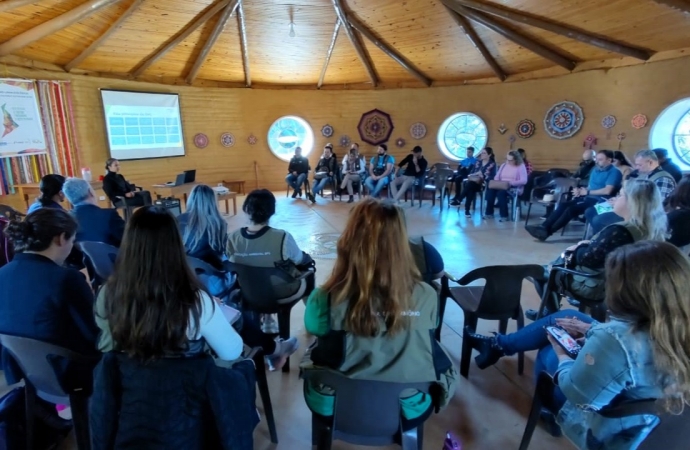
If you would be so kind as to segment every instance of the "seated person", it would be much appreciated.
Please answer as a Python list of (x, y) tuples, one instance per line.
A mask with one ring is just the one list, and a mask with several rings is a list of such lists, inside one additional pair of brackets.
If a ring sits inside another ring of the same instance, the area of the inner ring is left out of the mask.
[[(404, 171), (402, 175), (394, 179), (390, 184), (391, 191), (393, 195), (393, 201), (398, 203), (408, 189), (413, 185), (417, 179), (425, 175), (428, 163), (422, 153), (422, 148), (419, 146), (415, 146), (410, 154), (401, 161), (398, 165), (399, 168), (405, 167)], [(400, 189), (397, 188), (401, 185)], [(424, 179), (422, 178), (422, 184)]]
[[(550, 422), (550, 433), (560, 435), (561, 431), (580, 449), (634, 449), (639, 445), (660, 421), (654, 415), (638, 415), (621, 418), (606, 418), (598, 414), (598, 410), (629, 400), (659, 399), (660, 411), (677, 414), (690, 393), (690, 324), (682, 318), (690, 317), (690, 301), (686, 294), (690, 289), (690, 264), (687, 257), (670, 244), (657, 241), (643, 241), (617, 248), (606, 261), (606, 305), (611, 313), (609, 322), (599, 324), (589, 316), (574, 310), (565, 310), (537, 321), (512, 334), (487, 337), (466, 331), (466, 337), (480, 353), (476, 360), (480, 368), (487, 368), (503, 356), (531, 350), (539, 349), (535, 364), (535, 374), (545, 371), (553, 376), (557, 387), (554, 393), (555, 409), (542, 416)], [(574, 361), (545, 330), (545, 326), (559, 326), (574, 338), (585, 341)]]
[(98, 347), (103, 352), (120, 351), (142, 361), (173, 356), (191, 356), (204, 352), (204, 344), (208, 345), (220, 360), (232, 361), (242, 356), (243, 340), (250, 346), (261, 345), (269, 359), (277, 365), (284, 363), (290, 350), (296, 347), (296, 342), (289, 344), (275, 342), (245, 321), (239, 336), (221, 311), (221, 306), (209, 295), (188, 265), (176, 219), (162, 207), (148, 206), (138, 210), (133, 214), (112, 275), (100, 291), (96, 303), (96, 322), (101, 330)]
[(61, 175), (53, 174), (43, 176), (39, 184), (39, 189), (41, 193), (34, 203), (29, 206), (27, 214), (29, 214), (39, 209), (44, 208), (65, 209), (59, 204), (64, 200), (63, 187), (66, 178)]
[(390, 179), (394, 171), (394, 157), (388, 154), (387, 144), (380, 144), (377, 149), (377, 155), (371, 159), (369, 169), (369, 175), (365, 181), (365, 184), (371, 197), (378, 198), (380, 191), (390, 183)]
[(614, 154), (613, 165), (621, 172), (623, 180), (627, 180), (630, 175), (633, 171), (633, 168), (631, 163), (623, 152), (617, 150), (613, 152)]
[(596, 161), (596, 154), (595, 150), (588, 149), (583, 152), (582, 159), (576, 171), (571, 177), (579, 181), (578, 186), (587, 186), (592, 170), (597, 166)]
[(530, 161), (527, 159), (525, 150), (521, 148), (518, 148), (517, 151), (522, 159), (523, 163), (525, 166), (526, 172), (528, 177), (533, 171), (533, 167)]
[(464, 198), (465, 201), (465, 213), (466, 217), (471, 217), (470, 209), (478, 193), (483, 189), (484, 185), (493, 179), (496, 173), (496, 166), (493, 149), (490, 147), (486, 147), (478, 154), (478, 160), (470, 173), (462, 185), (461, 192), (457, 200), (451, 202), (450, 206), (460, 206)]
[(462, 190), (462, 184), (475, 166), (477, 159), (474, 155), (475, 151), (474, 147), (471, 146), (466, 148), (466, 157), (461, 160), (455, 173), (452, 179), (455, 186), (455, 195), (451, 201), (451, 204), (457, 203)]
[(613, 158), (613, 152), (609, 150), (602, 150), (597, 153), (596, 160), (597, 168), (591, 172), (588, 188), (573, 188), (573, 200), (560, 203), (556, 208), (541, 225), (530, 225), (525, 227), (529, 234), (540, 241), (544, 241), (557, 231), (564, 227), (573, 219), (584, 213), (590, 207), (614, 195), (620, 189), (622, 181), (621, 172), (612, 164)]
[(343, 165), (343, 179), (340, 187), (343, 189), (347, 188), (347, 191), (349, 195), (349, 199), (347, 203), (351, 203), (354, 201), (353, 192), (354, 194), (353, 183), (359, 183), (360, 189), (364, 179), (364, 175), (366, 172), (366, 163), (363, 157), (359, 157), (357, 148), (353, 146), (344, 160)]
[[(85, 355), (95, 353), (98, 331), (93, 316), (93, 293), (83, 274), (76, 270), (62, 267), (71, 251), (78, 226), (72, 215), (62, 209), (42, 208), (26, 216), (25, 221), (11, 221), (5, 232), (12, 243), (16, 253), (13, 260), (0, 269), (0, 324), (0, 333), (22, 336), (51, 343)], [(8, 385), (21, 380), (21, 372), (9, 355), (3, 351), (3, 369)]]
[(526, 168), (521, 158), (520, 154), (516, 151), (511, 151), (507, 153), (506, 162), (501, 165), (492, 181), (500, 181), (508, 183), (509, 189), (494, 189), (488, 188), (486, 192), (486, 203), (485, 218), (493, 218), (494, 214), (494, 202), (498, 200), (500, 219), (501, 222), (509, 220), (508, 207), (507, 203), (509, 194), (515, 197), (521, 194), (524, 186), (527, 182), (527, 175)]
[(106, 174), (103, 179), (103, 189), (106, 194), (112, 203), (117, 207), (122, 206), (122, 201), (124, 198), (124, 205), (129, 206), (143, 206), (152, 204), (150, 192), (138, 189), (135, 185), (128, 182), (123, 176), (119, 174), (120, 170), (120, 164), (118, 160), (114, 158), (110, 158), (105, 162)]
[[(681, 248), (686, 247), (690, 245), (690, 176), (684, 176), (677, 185), (676, 190), (667, 199), (665, 203), (665, 212), (666, 210), (670, 234), (668, 242)], [(688, 254), (687, 248), (683, 253)]]
[(310, 199), (312, 203), (315, 202), (315, 196), (321, 194), (324, 187), (329, 183), (333, 183), (335, 186), (335, 178), (337, 174), (337, 168), (338, 166), (336, 157), (333, 154), (333, 148), (332, 144), (328, 144), (324, 147), (324, 151), (322, 156), (317, 164), (314, 175), (314, 185)]
[(302, 186), (307, 179), (308, 172), (310, 171), (310, 167), (308, 159), (302, 156), (302, 151), (301, 147), (296, 147), (295, 152), (289, 163), (288, 170), (288, 174), (286, 177), (286, 181), (289, 186), (293, 188), (292, 198), (296, 198), (298, 195), (302, 197)]
[(660, 149), (654, 149), (653, 151), (657, 157), (659, 163), (662, 169), (673, 177), (676, 183), (680, 182), (683, 176), (681, 169), (668, 157), (668, 151), (665, 149), (658, 148)]
[[(422, 280), (410, 250), (403, 213), (397, 206), (369, 198), (355, 206), (337, 246), (337, 257), (332, 274), (322, 287), (316, 289), (308, 299), (304, 318), (307, 331), (318, 338), (302, 365), (303, 370), (324, 367), (338, 371), (350, 378), (394, 382), (436, 382), (438, 388), (437, 395), (429, 396), (412, 392), (400, 399), (404, 426), (408, 429), (426, 420), (435, 408), (445, 406), (452, 397), (456, 381), (456, 372), (448, 356), (433, 336), (438, 320), (438, 298), (436, 292)], [(334, 399), (332, 390), (326, 386), (305, 384), (305, 400), (311, 411), (321, 418), (333, 416)], [(357, 274), (369, 274), (365, 278)], [(371, 251), (373, 245), (377, 250)]]
[(105, 243), (119, 248), (125, 229), (125, 222), (114, 208), (99, 208), (97, 197), (90, 184), (81, 178), (68, 178), (63, 187), (64, 196), (75, 207), (71, 212), (79, 225), (74, 242), (88, 241)]

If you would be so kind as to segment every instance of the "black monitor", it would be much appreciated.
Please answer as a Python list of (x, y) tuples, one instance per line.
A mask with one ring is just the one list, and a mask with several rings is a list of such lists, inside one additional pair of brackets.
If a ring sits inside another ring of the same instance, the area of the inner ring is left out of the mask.
[(195, 182), (196, 170), (186, 170), (188, 171), (184, 171), (185, 179), (184, 178), (184, 183), (191, 183)]

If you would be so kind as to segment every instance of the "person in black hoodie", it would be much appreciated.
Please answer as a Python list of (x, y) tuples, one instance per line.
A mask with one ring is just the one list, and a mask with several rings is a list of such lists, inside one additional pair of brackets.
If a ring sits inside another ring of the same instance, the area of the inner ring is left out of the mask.
[(330, 182), (335, 183), (334, 178), (337, 174), (337, 160), (333, 153), (333, 149), (332, 144), (327, 144), (324, 148), (324, 152), (316, 167), (314, 177), (314, 186), (309, 197), (313, 204), (315, 201), (315, 196), (321, 193), (324, 187)]
[(306, 180), (309, 170), (311, 169), (307, 158), (302, 156), (302, 151), (301, 147), (296, 147), (294, 156), (291, 159), (289, 163), (288, 172), (286, 179), (288, 185), (293, 188), (292, 198), (296, 198), (298, 195), (302, 197), (302, 186)]
[(659, 164), (664, 171), (671, 175), (674, 179), (676, 183), (680, 182), (683, 176), (683, 174), (680, 168), (668, 158), (668, 153), (666, 149), (654, 149), (653, 151), (656, 155), (658, 159)]
[(120, 169), (120, 165), (118, 160), (114, 158), (109, 158), (106, 162), (105, 166), (107, 172), (103, 180), (103, 190), (116, 207), (121, 205), (123, 198), (126, 206), (143, 206), (152, 204), (151, 196), (149, 191), (137, 190), (136, 186), (127, 182), (123, 176), (119, 174)]

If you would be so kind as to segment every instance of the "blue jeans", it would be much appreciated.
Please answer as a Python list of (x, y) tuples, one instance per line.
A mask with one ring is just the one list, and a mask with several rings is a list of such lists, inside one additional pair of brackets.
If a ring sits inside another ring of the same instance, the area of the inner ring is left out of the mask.
[(323, 189), (328, 183), (332, 182), (332, 177), (326, 177), (319, 180), (314, 180), (314, 185), (312, 189), (312, 193), (315, 195), (320, 194)]
[(508, 198), (511, 193), (509, 190), (505, 190), (487, 189), (485, 196), (486, 196), (486, 206), (485, 215), (490, 216), (494, 216), (494, 204), (497, 198), (499, 209), (500, 217), (505, 218), (509, 218), (508, 207)]
[(376, 181), (371, 177), (370, 177), (365, 180), (365, 185), (369, 191), (370, 195), (373, 197), (377, 197), (382, 189), (388, 185), (390, 181), (388, 177), (382, 178)]
[(296, 176), (292, 174), (289, 174), (286, 178), (286, 180), (287, 184), (295, 190), (299, 190), (304, 183), (307, 177), (307, 173), (302, 173), (304, 174), (299, 174)]

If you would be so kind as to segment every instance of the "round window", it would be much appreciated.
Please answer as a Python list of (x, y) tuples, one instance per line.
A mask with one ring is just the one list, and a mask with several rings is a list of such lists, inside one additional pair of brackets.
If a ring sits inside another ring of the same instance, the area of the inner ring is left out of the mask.
[(664, 109), (654, 122), (649, 135), (649, 142), (650, 148), (661, 148), (672, 151), (678, 159), (676, 162), (685, 170), (690, 169), (690, 98), (686, 98), (676, 102)]
[(478, 152), (485, 147), (488, 141), (488, 134), (486, 125), (480, 117), (472, 113), (466, 112), (461, 112), (452, 115), (444, 121), (439, 130), (437, 139), (440, 150), (444, 155), (450, 159), (458, 161), (466, 158), (466, 149), (471, 146), (475, 148), (475, 152)]
[(312, 130), (308, 123), (302, 118), (295, 116), (284, 116), (275, 121), (269, 129), (267, 139), (269, 147), (273, 154), (282, 160), (289, 161), (292, 157), (296, 148), (301, 147), (303, 156), (307, 156), (313, 148), (314, 142), (314, 135)]

